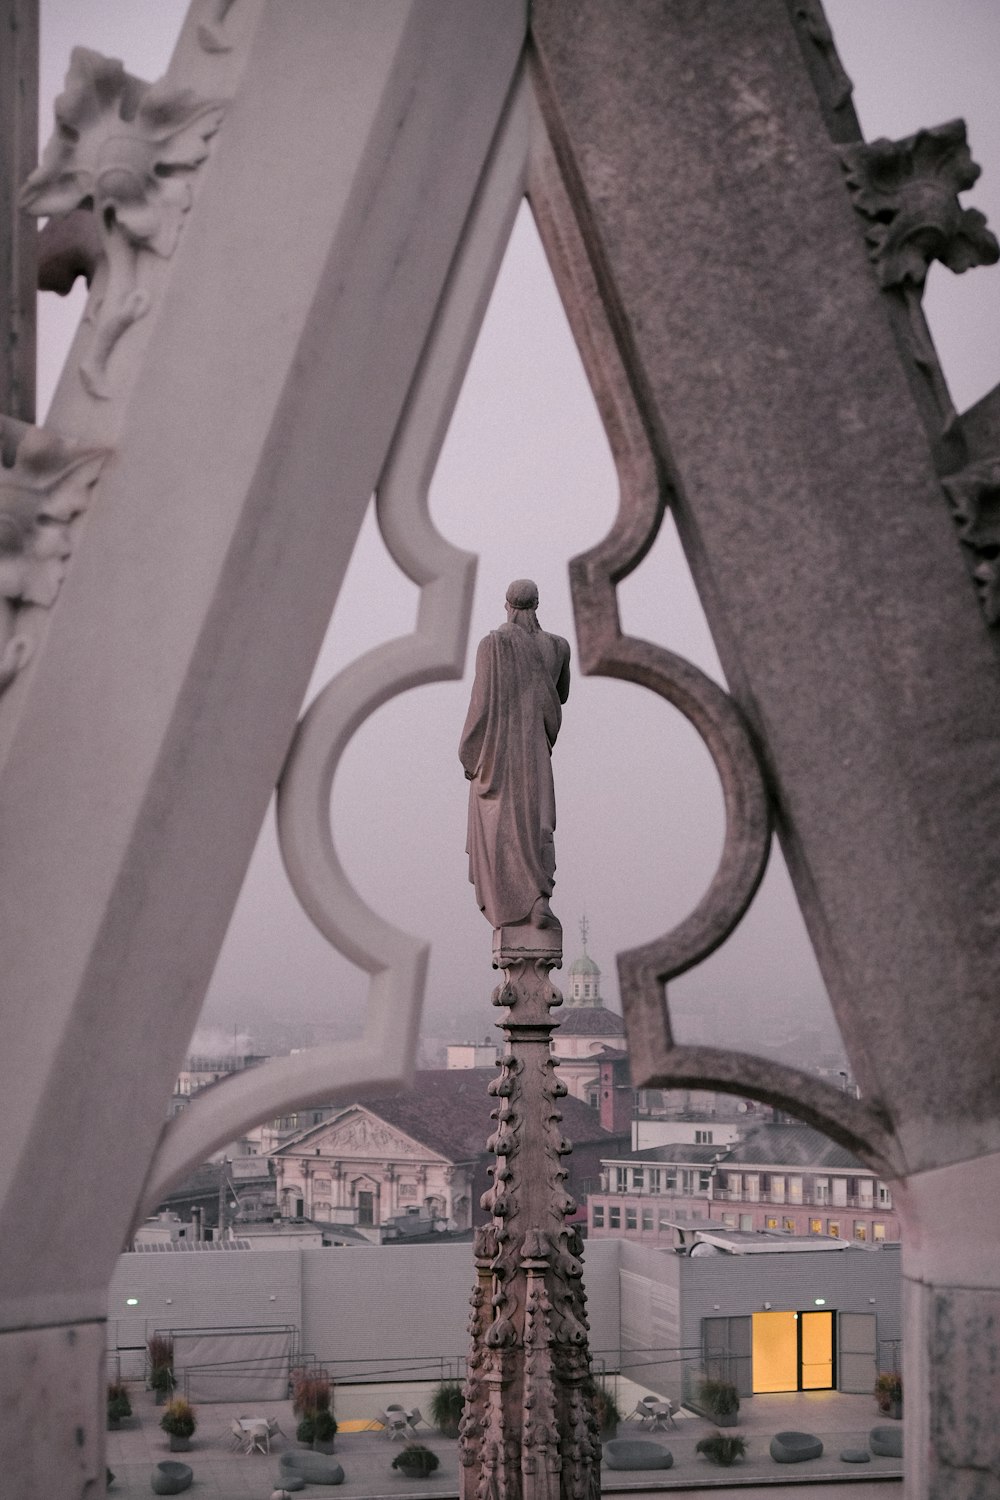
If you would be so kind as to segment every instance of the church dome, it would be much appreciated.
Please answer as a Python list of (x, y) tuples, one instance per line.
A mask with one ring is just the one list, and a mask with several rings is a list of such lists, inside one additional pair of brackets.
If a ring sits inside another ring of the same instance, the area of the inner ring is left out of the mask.
[(588, 954), (584, 953), (581, 957), (577, 958), (570, 966), (568, 972), (569, 976), (578, 975), (599, 976), (601, 972), (598, 966)]

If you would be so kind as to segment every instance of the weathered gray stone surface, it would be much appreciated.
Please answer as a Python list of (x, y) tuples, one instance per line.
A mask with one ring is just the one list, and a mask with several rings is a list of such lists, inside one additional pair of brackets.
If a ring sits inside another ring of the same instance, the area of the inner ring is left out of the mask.
[(917, 1169), (1000, 1145), (995, 1093), (1000, 1039), (988, 1001), (997, 964), (1000, 812), (996, 772), (1000, 719), (995, 660), (847, 191), (784, 7), (776, 0), (752, 6), (538, 1), (532, 14), (544, 96), (559, 151), (573, 164), (584, 233), (613, 288), (621, 334), (676, 485), (676, 518), (730, 684), (762, 747), (786, 858), (865, 1099), (891, 1117), (906, 1162)]

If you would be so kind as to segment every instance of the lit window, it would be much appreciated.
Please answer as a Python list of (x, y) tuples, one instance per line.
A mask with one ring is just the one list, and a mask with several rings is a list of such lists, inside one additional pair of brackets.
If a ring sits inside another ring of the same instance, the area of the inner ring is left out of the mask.
[(611, 1206), (609, 1212), (609, 1228), (620, 1228), (621, 1224), (621, 1215), (620, 1208), (616, 1206)]
[(830, 1237), (839, 1238), (840, 1236), (840, 1225), (839, 1221), (830, 1220), (828, 1223), (828, 1233)]
[(860, 1221), (855, 1221), (854, 1226), (854, 1237), (856, 1240), (863, 1241), (867, 1240), (867, 1227), (865, 1223)]
[(873, 1240), (877, 1242), (885, 1241), (886, 1235), (886, 1231), (885, 1224), (880, 1222), (874, 1222), (872, 1226), (873, 1236)]
[(637, 1229), (637, 1210), (633, 1207), (627, 1207), (625, 1214), (625, 1226), (627, 1230), (633, 1230)]
[(767, 1217), (765, 1221), (765, 1227), (769, 1230), (776, 1230), (778, 1227), (778, 1218), (771, 1216), (773, 1217)]
[(810, 1234), (822, 1234), (822, 1220), (818, 1218), (811, 1218), (809, 1222)]
[(796, 1221), (792, 1218), (785, 1216), (782, 1221), (782, 1226), (785, 1231), (794, 1233), (796, 1229)]
[(603, 1228), (605, 1221), (605, 1209), (603, 1204), (596, 1204), (592, 1206), (592, 1226), (595, 1228)]

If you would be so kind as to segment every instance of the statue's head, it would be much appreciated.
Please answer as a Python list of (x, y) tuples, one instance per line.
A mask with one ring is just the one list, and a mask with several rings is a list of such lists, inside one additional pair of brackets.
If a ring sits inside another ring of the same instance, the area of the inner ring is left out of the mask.
[(527, 609), (536, 610), (538, 603), (538, 591), (537, 586), (531, 579), (517, 579), (510, 584), (506, 593), (506, 602), (509, 608), (516, 610)]

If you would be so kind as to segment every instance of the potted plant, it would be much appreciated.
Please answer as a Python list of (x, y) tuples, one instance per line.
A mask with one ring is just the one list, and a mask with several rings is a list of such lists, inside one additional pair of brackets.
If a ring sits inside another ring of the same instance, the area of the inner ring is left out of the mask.
[(464, 1393), (462, 1384), (457, 1380), (447, 1380), (440, 1383), (433, 1391), (430, 1402), (431, 1420), (444, 1437), (457, 1438), (464, 1407)]
[(315, 1435), (315, 1415), (310, 1413), (303, 1416), (296, 1427), (296, 1437), (299, 1443), (304, 1447), (312, 1449)]
[(167, 1400), (176, 1383), (173, 1374), (173, 1341), (169, 1336), (155, 1333), (148, 1338), (147, 1347), (150, 1370), (149, 1383), (155, 1393), (156, 1405), (162, 1405)]
[(435, 1453), (424, 1445), (412, 1442), (402, 1449), (392, 1461), (392, 1468), (401, 1472), (409, 1479), (426, 1478), (439, 1467), (439, 1458)]
[(698, 1390), (698, 1404), (709, 1413), (710, 1417), (720, 1427), (731, 1427), (737, 1425), (740, 1402), (740, 1397), (736, 1385), (731, 1382), (719, 1379), (705, 1378), (701, 1383)]
[(155, 1401), (157, 1405), (164, 1405), (174, 1388), (175, 1380), (172, 1370), (169, 1366), (161, 1365), (153, 1368), (150, 1373), (149, 1382), (155, 1394)]
[(132, 1416), (132, 1410), (127, 1389), (124, 1383), (116, 1381), (108, 1383), (107, 1390), (107, 1423), (109, 1430), (114, 1430), (119, 1428), (123, 1420)]
[(175, 1397), (167, 1405), (160, 1421), (161, 1428), (169, 1435), (171, 1452), (187, 1452), (191, 1445), (190, 1441), (197, 1424), (195, 1410), (184, 1397)]
[(721, 1466), (730, 1466), (745, 1455), (747, 1445), (746, 1440), (738, 1434), (727, 1434), (718, 1432), (700, 1440), (696, 1445), (696, 1452), (704, 1454), (709, 1461)]
[(899, 1371), (880, 1372), (873, 1387), (879, 1411), (895, 1419), (902, 1419), (902, 1377)]
[(313, 1448), (324, 1453), (334, 1453), (334, 1441), (338, 1425), (331, 1412), (326, 1409), (319, 1409), (313, 1419)]
[(611, 1391), (601, 1382), (590, 1380), (588, 1384), (588, 1392), (592, 1399), (599, 1432), (602, 1440), (613, 1439), (617, 1432), (618, 1425), (621, 1420), (621, 1412)]
[(320, 1371), (310, 1371), (300, 1368), (292, 1371), (292, 1398), (293, 1412), (301, 1417), (331, 1408), (331, 1383), (328, 1377)]

